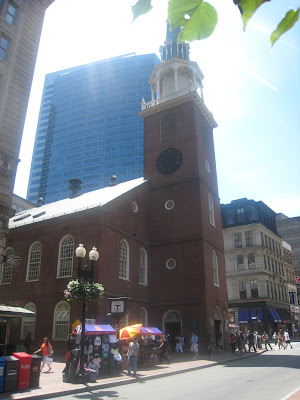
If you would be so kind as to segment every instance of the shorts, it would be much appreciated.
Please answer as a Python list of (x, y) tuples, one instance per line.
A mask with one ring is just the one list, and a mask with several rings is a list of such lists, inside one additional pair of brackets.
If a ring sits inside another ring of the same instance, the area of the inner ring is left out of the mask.
[(198, 353), (198, 344), (196, 343), (192, 343), (191, 346), (191, 351), (194, 352)]

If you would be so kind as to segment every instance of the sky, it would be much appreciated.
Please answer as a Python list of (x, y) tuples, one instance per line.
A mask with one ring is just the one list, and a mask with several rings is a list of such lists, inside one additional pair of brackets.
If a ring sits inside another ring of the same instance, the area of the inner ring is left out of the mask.
[[(214, 137), (220, 201), (225, 204), (244, 197), (265, 203), (277, 213), (281, 212), (290, 217), (300, 216), (300, 21), (271, 48), (269, 37), (281, 19), (290, 8), (296, 10), (299, 0), (273, 0), (262, 5), (248, 25), (244, 33), (239, 11), (232, 0), (211, 0), (218, 13), (218, 24), (211, 38), (191, 43), (190, 59), (197, 62), (204, 75), (204, 101), (219, 125), (214, 131)], [(152, 0), (153, 10), (132, 23), (131, 6), (135, 4), (135, 0), (56, 0), (46, 11), (24, 129), (14, 193), (22, 197), (26, 197), (32, 154), (45, 74), (63, 69), (133, 52), (137, 54), (159, 53), (159, 48), (165, 41), (168, 0)]]

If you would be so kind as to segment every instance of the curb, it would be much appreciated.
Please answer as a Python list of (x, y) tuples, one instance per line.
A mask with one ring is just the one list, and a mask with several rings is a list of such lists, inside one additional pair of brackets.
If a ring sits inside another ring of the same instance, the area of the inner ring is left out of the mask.
[[(152, 375), (141, 377), (133, 378), (126, 378), (126, 381), (123, 377), (118, 380), (112, 382), (100, 383), (96, 385), (79, 387), (72, 389), (68, 389), (62, 392), (48, 393), (25, 396), (22, 398), (25, 400), (31, 400), (48, 399), (61, 396), (66, 396), (71, 394), (75, 394), (94, 391), (95, 390), (103, 389), (130, 384), (137, 382), (149, 381), (149, 380), (161, 378), (168, 376), (176, 375), (197, 370), (213, 367), (217, 365), (223, 365), (232, 362), (251, 357), (260, 355), (268, 350), (263, 350), (259, 353), (253, 353), (223, 361), (214, 361), (210, 364), (198, 365), (188, 367), (183, 369), (181, 368), (176, 370), (161, 372)], [(11, 395), (14, 393), (8, 392), (8, 396), (4, 397), (0, 396), (0, 400), (13, 399)]]

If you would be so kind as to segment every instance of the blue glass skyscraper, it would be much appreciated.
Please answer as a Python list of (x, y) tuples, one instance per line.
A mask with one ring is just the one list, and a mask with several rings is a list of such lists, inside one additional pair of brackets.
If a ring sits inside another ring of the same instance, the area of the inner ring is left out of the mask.
[(120, 57), (71, 68), (46, 75), (33, 154), (27, 196), (27, 200), (36, 203), (41, 196), (47, 204), (70, 196), (69, 180), (75, 178), (83, 180), (81, 194), (109, 185), (111, 176), (116, 174), (118, 183), (143, 176), (143, 121), (137, 113), (140, 109), (142, 100), (151, 101), (151, 90), (148, 80), (155, 64), (159, 63), (158, 57), (154, 54)]

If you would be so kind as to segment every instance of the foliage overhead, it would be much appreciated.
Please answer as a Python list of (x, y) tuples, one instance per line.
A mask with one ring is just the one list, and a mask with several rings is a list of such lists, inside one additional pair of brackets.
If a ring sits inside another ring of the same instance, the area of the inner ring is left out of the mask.
[[(204, 39), (210, 36), (213, 32), (218, 21), (217, 13), (215, 9), (211, 4), (201, 0), (169, 0), (168, 13), (168, 19), (170, 24), (170, 28), (173, 29), (180, 27), (182, 30), (179, 35), (179, 40), (184, 41), (190, 41)], [(271, 35), (270, 40), (272, 45), (286, 32), (293, 27), (299, 18), (299, 13), (300, 7), (295, 11), (290, 9), (281, 21)], [(261, 5), (272, 0), (233, 0), (233, 3), (239, 7), (243, 23), (244, 30), (255, 12)], [(133, 17), (133, 21), (139, 16), (144, 14), (152, 9), (151, 0), (138, 0), (136, 4), (132, 7)]]
[(102, 284), (96, 283), (91, 283), (77, 280), (70, 281), (68, 285), (66, 290), (64, 290), (64, 296), (67, 301), (70, 301), (80, 303), (89, 301), (94, 302), (100, 302), (100, 298), (103, 296), (104, 290)]
[(196, 0), (185, 1), (184, 5), (182, 0), (174, 0), (169, 3), (168, 12), (168, 17), (170, 25), (172, 29), (182, 27), (182, 30), (179, 35), (179, 40), (184, 41), (190, 41), (204, 39), (210, 36), (213, 32), (218, 21), (218, 16), (214, 7), (207, 2)]

